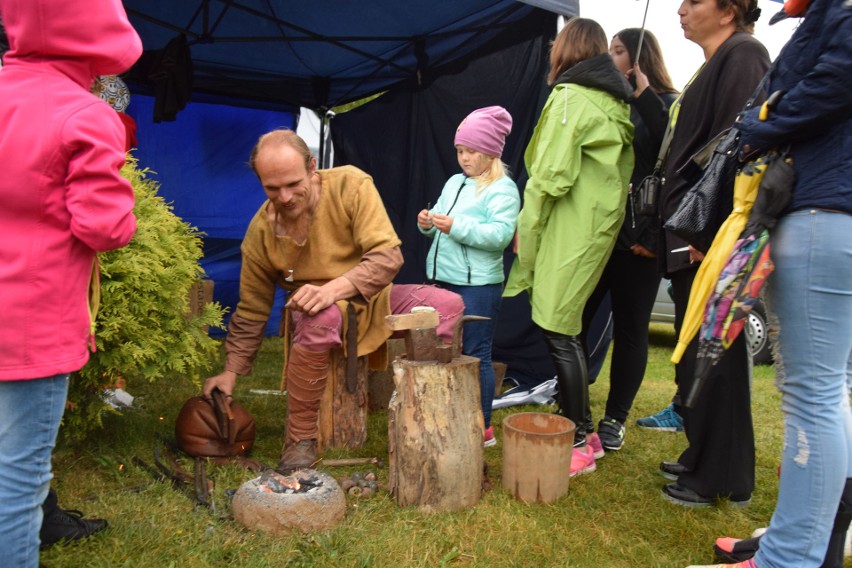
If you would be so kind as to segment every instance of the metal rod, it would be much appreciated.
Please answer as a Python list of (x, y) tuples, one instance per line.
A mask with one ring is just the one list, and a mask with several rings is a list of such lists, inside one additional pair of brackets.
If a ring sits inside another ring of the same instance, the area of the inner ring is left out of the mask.
[(646, 0), (646, 4), (644, 12), (642, 24), (636, 52), (634, 60), (634, 63), (638, 63), (643, 45), (645, 29), (647, 14), (650, 0)]

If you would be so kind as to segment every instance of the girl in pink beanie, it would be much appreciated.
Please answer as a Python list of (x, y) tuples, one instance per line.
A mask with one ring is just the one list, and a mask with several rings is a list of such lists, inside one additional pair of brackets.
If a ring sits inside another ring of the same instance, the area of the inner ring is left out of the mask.
[(464, 328), (462, 353), (480, 359), (481, 400), (484, 423), (484, 446), (496, 445), (491, 420), (492, 403), (495, 392), (495, 379), (492, 363), (492, 342), (501, 300), (504, 278), (503, 251), (513, 238), (520, 206), (520, 196), (516, 185), (508, 175), (506, 166), (501, 159), (506, 137), (511, 131), (512, 119), (507, 110), (499, 106), (490, 106), (473, 111), (459, 125), (454, 140), (458, 162), (463, 172), (454, 175), (447, 181), (435, 206), (421, 211), (417, 218), (419, 230), (434, 240), (427, 257), (427, 278), (462, 296), (465, 306), (465, 314), (489, 317), (487, 321), (468, 322)]

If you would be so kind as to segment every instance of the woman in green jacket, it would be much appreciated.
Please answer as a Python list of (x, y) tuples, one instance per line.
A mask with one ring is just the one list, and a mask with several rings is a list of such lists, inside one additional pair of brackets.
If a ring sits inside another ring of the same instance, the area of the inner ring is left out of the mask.
[(526, 290), (530, 297), (533, 321), (543, 329), (545, 340), (556, 367), (561, 413), (576, 424), (575, 445), (571, 465), (571, 475), (595, 471), (594, 450), (587, 446), (587, 426), (591, 421), (588, 399), (588, 375), (580, 337), (583, 308), (595, 287), (613, 248), (623, 220), (629, 182), (634, 162), (632, 146), (633, 129), (628, 103), (632, 89), (609, 57), (607, 38), (601, 26), (592, 20), (576, 18), (567, 22), (555, 40), (551, 50), (548, 83), (553, 87), (525, 153), (525, 163), (529, 176), (524, 193), (524, 205), (519, 217), (517, 255), (511, 270), (504, 295), (510, 297)]

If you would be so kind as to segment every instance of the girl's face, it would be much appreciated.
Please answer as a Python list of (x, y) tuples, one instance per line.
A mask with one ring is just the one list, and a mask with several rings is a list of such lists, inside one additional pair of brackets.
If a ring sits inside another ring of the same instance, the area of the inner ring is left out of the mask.
[(489, 169), (494, 158), (490, 156), (474, 150), (466, 146), (461, 145), (457, 145), (457, 160), (464, 173), (469, 177), (475, 177), (480, 175)]
[(628, 51), (618, 36), (614, 36), (609, 47), (609, 52), (616, 67), (622, 74), (626, 76), (628, 72), (633, 67), (631, 63)]
[(720, 10), (717, 0), (682, 0), (678, 13), (685, 38), (690, 40), (702, 46), (715, 38), (720, 32), (724, 32), (733, 21), (733, 14), (732, 9)]

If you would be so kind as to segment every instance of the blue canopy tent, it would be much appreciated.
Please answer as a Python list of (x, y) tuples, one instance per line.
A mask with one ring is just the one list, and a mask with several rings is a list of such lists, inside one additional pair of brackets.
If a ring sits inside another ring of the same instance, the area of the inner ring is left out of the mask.
[[(331, 127), (338, 163), (353, 163), (373, 175), (403, 242), (406, 264), (398, 282), (421, 281), (427, 242), (411, 232), (413, 215), (457, 168), (451, 141), (457, 122), (477, 106), (502, 103), (516, 119), (505, 157), (523, 188), (522, 154), (545, 96), (546, 53), (556, 29), (556, 14), (577, 15), (579, 0), (415, 0), (407, 2), (345, 2), (330, 0), (302, 3), (273, 0), (123, 0), (129, 16), (142, 38), (146, 53), (126, 78), (134, 95), (129, 111), (138, 122), (138, 149), (133, 153), (157, 174), (163, 196), (174, 204), (176, 213), (206, 234), (204, 268), (216, 282), (215, 299), (232, 308), (236, 304), (239, 269), (239, 244), (249, 220), (265, 197), (245, 163), (256, 136), (274, 127), (296, 127), (299, 106), (323, 111), (384, 91), (388, 93), (354, 111), (338, 115)], [(277, 320), (270, 322), (269, 333), (277, 329)]]

